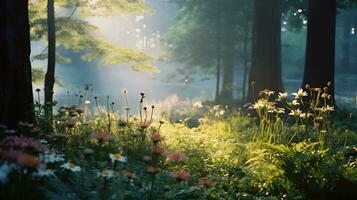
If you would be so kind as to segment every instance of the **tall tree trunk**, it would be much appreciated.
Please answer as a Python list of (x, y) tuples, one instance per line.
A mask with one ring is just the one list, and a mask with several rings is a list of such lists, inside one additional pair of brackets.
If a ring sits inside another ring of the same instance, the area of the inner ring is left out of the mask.
[[(229, 40), (225, 42), (224, 49), (225, 47), (225, 49), (223, 57), (223, 75), (222, 86), (220, 95), (220, 99), (225, 100), (231, 100), (233, 99), (234, 79), (234, 71), (235, 59), (234, 42)], [(228, 38), (224, 39), (227, 40), (227, 39)]]
[(1, 49), (0, 56), (0, 124), (4, 124), (11, 128), (15, 128), (18, 121), (24, 121), (33, 122), (34, 118), (32, 106), (33, 100), (30, 55), (30, 36), (28, 14), (28, 0), (0, 0), (0, 45)]
[(246, 88), (248, 69), (248, 39), (249, 19), (248, 16), (245, 22), (244, 33), (244, 70), (243, 75), (242, 92), (242, 101), (245, 101), (246, 99)]
[[(223, 70), (222, 85), (220, 95), (220, 100), (229, 101), (233, 99), (234, 79), (234, 69), (236, 58), (235, 44), (236, 44), (235, 36), (236, 32), (236, 22), (234, 18), (236, 10), (231, 9), (228, 4), (225, 10), (222, 14), (222, 26), (223, 30), (221, 34), (222, 38), (221, 37), (222, 47), (222, 57)], [(229, 3), (233, 3), (233, 1)]]
[(343, 24), (343, 28), (342, 47), (341, 66), (342, 69), (344, 69), (344, 71), (348, 71), (350, 68), (350, 46), (351, 30), (352, 26), (351, 25), (351, 20), (349, 16), (346, 16), (344, 19)]
[[(54, 0), (48, 0), (47, 3), (47, 16), (48, 38), (48, 61), (47, 70), (45, 78), (45, 86), (44, 84), (45, 92), (45, 102), (48, 103), (52, 103), (53, 101), (53, 91), (55, 80), (55, 72), (56, 50), (56, 40), (55, 31), (56, 33), (55, 24), (55, 15), (54, 4)], [(50, 115), (52, 112), (52, 106), (47, 107)]]
[(334, 102), (334, 90), (335, 54), (335, 38), (336, 16), (336, 0), (314, 0), (309, 2), (309, 11), (307, 31), (307, 38), (305, 68), (302, 87), (304, 88), (307, 83), (312, 87), (316, 87), (323, 88), (328, 82), (332, 82), (332, 86), (329, 93), (332, 95), (332, 102)]
[(253, 101), (260, 90), (267, 89), (278, 91), (283, 91), (281, 61), (281, 7), (280, 0), (255, 0), (252, 34), (252, 62), (249, 77), (249, 83), (255, 82), (255, 87), (249, 87), (248, 94), (248, 101)]
[(216, 88), (215, 101), (217, 102), (219, 101), (220, 87), (221, 68), (221, 9), (216, 9), (218, 10), (217, 12), (216, 31)]

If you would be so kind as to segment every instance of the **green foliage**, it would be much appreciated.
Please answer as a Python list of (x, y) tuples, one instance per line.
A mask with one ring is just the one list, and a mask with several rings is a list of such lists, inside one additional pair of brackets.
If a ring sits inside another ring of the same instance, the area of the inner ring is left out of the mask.
[[(32, 82), (35, 84), (42, 84), (44, 82), (45, 74), (44, 68), (40, 67), (36, 67), (38, 68), (32, 68)], [(55, 83), (56, 84), (61, 87), (63, 87), (64, 86), (58, 78), (56, 78)]]
[[(129, 66), (135, 71), (158, 73), (159, 69), (151, 63), (156, 59), (144, 52), (139, 52), (129, 49), (116, 46), (95, 36), (95, 33), (99, 31), (99, 28), (89, 23), (85, 17), (98, 16), (109, 16), (115, 14), (116, 12), (141, 14), (145, 12), (151, 12), (150, 8), (144, 7), (144, 0), (127, 1), (129, 0), (114, 1), (110, 0), (92, 1), (81, 1), (83, 0), (71, 1), (63, 0), (54, 2), (56, 10), (61, 10), (61, 12), (56, 12), (56, 46), (61, 47), (76, 52), (83, 52), (82, 60), (90, 62), (96, 59), (101, 60), (103, 64), (124, 64)], [(47, 1), (41, 0), (39, 1), (30, 1), (29, 10), (30, 20), (31, 40), (47, 43), (47, 18), (46, 11)], [(71, 60), (58, 54), (56, 56), (56, 62), (60, 64), (68, 64)], [(39, 55), (35, 55), (33, 59), (45, 60), (47, 56), (43, 51)]]
[(214, 74), (216, 70), (217, 59), (224, 60), (226, 52), (226, 43), (234, 43), (237, 49), (232, 49), (240, 56), (235, 60), (238, 61), (244, 56), (237, 53), (244, 41), (239, 39), (243, 36), (246, 20), (250, 13), (250, 5), (251, 1), (241, 0), (237, 1), (231, 0), (226, 0), (222, 1), (216, 0), (203, 1), (205, 0), (189, 1), (180, 1), (174, 1), (180, 8), (179, 15), (176, 17), (178, 25), (172, 29), (166, 39), (167, 47), (167, 59), (178, 62), (185, 63), (186, 67), (180, 70), (181, 74), (192, 77), (195, 74), (199, 73), (208, 76)]
[[(39, 128), (24, 122), (19, 123), (19, 131), (26, 137), (30, 136), (45, 143), (48, 150), (53, 153), (64, 156), (60, 162), (49, 162), (42, 158), (46, 153), (33, 151), (31, 147), (38, 147), (37, 143), (27, 138), (14, 139), (8, 133), (6, 128), (0, 127), (0, 131), (5, 139), (0, 142), (1, 169), (15, 165), (17, 170), (11, 168), (0, 190), (0, 196), (4, 196), (7, 188), (18, 188), (22, 194), (31, 194), (39, 198), (62, 199), (233, 199), (322, 199), (340, 197), (344, 199), (353, 199), (357, 196), (350, 191), (357, 185), (357, 160), (356, 133), (352, 130), (347, 134), (341, 133), (343, 128), (332, 131), (331, 137), (334, 142), (327, 145), (320, 141), (313, 142), (313, 137), (294, 142), (282, 140), (273, 142), (253, 136), (262, 131), (268, 131), (256, 123), (257, 119), (241, 110), (219, 105), (209, 105), (196, 102), (180, 104), (189, 107), (196, 107), (195, 111), (177, 108), (167, 111), (163, 121), (153, 122), (150, 109), (158, 109), (154, 107), (146, 107), (145, 94), (140, 94), (140, 116), (130, 116), (130, 109), (127, 103), (124, 115), (120, 115), (111, 107), (110, 98), (106, 98), (106, 104), (99, 106), (100, 98), (88, 99), (90, 87), (86, 87), (84, 95), (78, 97), (78, 105), (62, 106), (50, 119), (44, 112), (45, 106), (55, 106), (57, 102), (43, 105), (40, 98), (35, 104), (36, 118)], [(14, 155), (13, 150), (20, 151), (17, 160), (26, 153), (36, 156), (24, 163), (14, 159), (10, 155)], [(282, 134), (290, 136), (294, 125), (289, 123), (283, 123)], [(192, 128), (187, 127), (188, 118), (197, 118), (199, 124)], [(55, 175), (34, 176), (45, 167)], [(186, 120), (169, 122), (170, 116), (185, 116)], [(30, 165), (36, 158), (41, 158), (42, 167)], [(26, 148), (18, 147), (15, 141), (27, 142)], [(341, 143), (339, 137), (347, 138), (348, 143)], [(96, 110), (89, 109), (91, 99)], [(270, 91), (264, 91), (263, 96), (269, 97)], [(15, 198), (17, 193), (8, 193)], [(28, 170), (27, 175), (23, 173), (24, 169)], [(123, 90), (125, 98), (127, 90)], [(257, 111), (264, 115), (265, 111)], [(120, 161), (116, 158), (125, 159)], [(54, 133), (48, 131), (53, 129)]]

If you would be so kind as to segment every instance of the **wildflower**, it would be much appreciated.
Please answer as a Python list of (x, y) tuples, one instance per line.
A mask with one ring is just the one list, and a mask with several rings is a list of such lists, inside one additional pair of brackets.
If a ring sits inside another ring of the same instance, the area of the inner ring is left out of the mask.
[(220, 105), (216, 105), (214, 106), (213, 106), (212, 110), (214, 111), (218, 111), (220, 109)]
[(197, 108), (202, 108), (203, 106), (201, 101), (198, 101), (193, 104), (193, 106)]
[(39, 168), (41, 169), (37, 169), (37, 171), (33, 173), (33, 176), (42, 177), (56, 176), (55, 175), (54, 173), (53, 170), (47, 169), (43, 169)]
[(151, 140), (155, 143), (157, 143), (162, 141), (166, 138), (162, 136), (161, 137), (160, 133), (157, 132), (157, 133), (152, 134), (151, 136)]
[(314, 91), (319, 93), (320, 91), (321, 93), (321, 88), (313, 88)]
[(264, 108), (267, 107), (268, 103), (269, 102), (265, 99), (259, 99), (252, 107), (255, 109), (259, 110)]
[(284, 114), (285, 113), (285, 109), (283, 108), (278, 108), (274, 110), (277, 114)]
[(156, 174), (161, 172), (161, 168), (159, 167), (152, 166), (148, 166), (146, 169), (146, 171), (147, 173)]
[(328, 105), (326, 106), (321, 108), (322, 113), (323, 112), (327, 112), (326, 113), (334, 111), (334, 106), (330, 106)]
[(216, 116), (223, 116), (225, 114), (225, 110), (220, 110), (217, 114), (216, 112)]
[(122, 154), (116, 153), (114, 154), (109, 154), (110, 160), (111, 158), (112, 163), (115, 163), (116, 161), (124, 163), (128, 162), (127, 161), (127, 157), (125, 156), (120, 155)]
[(22, 153), (18, 155), (17, 162), (20, 166), (32, 168), (38, 167), (40, 164), (40, 160), (36, 157), (32, 155), (24, 153)]
[(84, 103), (85, 105), (89, 105), (91, 102), (89, 100), (85, 100)]
[(152, 124), (150, 122), (139, 122), (139, 126), (143, 129), (149, 128), (148, 127)]
[(172, 173), (171, 177), (172, 175), (172, 179), (173, 178), (179, 181), (184, 181), (188, 180), (189, 176), (190, 178), (190, 173), (183, 171), (179, 172), (176, 172)]
[(300, 105), (300, 103), (296, 100), (294, 100), (290, 103), (295, 106)]
[(52, 154), (41, 154), (40, 156), (40, 160), (44, 162), (45, 163), (53, 163), (60, 162), (64, 161), (64, 155), (62, 154), (50, 153)]
[(260, 90), (259, 95), (263, 96), (261, 95), (266, 95), (268, 97), (274, 94), (274, 91), (272, 91), (268, 89), (265, 89), (261, 91)]
[(170, 160), (175, 161), (182, 161), (187, 159), (186, 155), (183, 154), (178, 152), (168, 152), (170, 151), (166, 152), (165, 154)]
[(34, 124), (26, 122), (20, 121), (20, 123), (19, 121), (17, 125), (19, 126), (19, 128), (32, 129), (34, 126)]
[(75, 111), (79, 114), (81, 114), (85, 112), (85, 110), (81, 108), (76, 108)]
[(136, 175), (132, 172), (128, 171), (124, 171), (123, 175), (126, 177), (130, 178), (128, 179), (132, 179), (136, 178)]
[(76, 117), (79, 116), (79, 113), (74, 110), (70, 110), (72, 111), (69, 111), (69, 115), (72, 117)]
[(297, 93), (291, 93), (295, 96), (295, 100), (296, 99), (303, 97), (308, 96), (307, 92), (303, 91), (304, 90), (300, 88)]
[(97, 175), (105, 178), (109, 178), (113, 177), (114, 173), (112, 170), (104, 169), (106, 170), (101, 171), (103, 172), (98, 172)]
[(298, 109), (297, 110), (293, 110), (288, 114), (291, 116), (299, 117), (302, 112)]
[(211, 188), (215, 186), (215, 184), (211, 179), (204, 177), (202, 179), (201, 177), (198, 181), (198, 185), (205, 186), (203, 187)]
[(328, 94), (326, 93), (324, 93), (320, 96), (323, 98), (328, 98)]
[(76, 125), (76, 121), (72, 119), (68, 119), (70, 120), (65, 121), (65, 123), (64, 123), (67, 128), (71, 128), (70, 129), (75, 127)]
[(92, 132), (90, 135), (91, 137), (96, 139), (101, 142), (106, 141), (107, 141), (111, 138), (111, 134), (109, 132), (101, 131), (95, 131), (97, 132)]
[(160, 146), (155, 146), (152, 151), (154, 152), (152, 153), (160, 154), (164, 153), (166, 150), (164, 147)]
[(307, 83), (305, 86), (306, 89), (309, 89), (310, 87), (309, 83), (308, 85)]
[(284, 92), (286, 93), (283, 93), (279, 92), (278, 99), (280, 101), (282, 101), (286, 99), (288, 95), (288, 93)]
[(329, 89), (328, 87), (324, 87), (323, 89), (326, 93), (330, 90)]
[(308, 118), (307, 117), (306, 113), (302, 113), (298, 116), (301, 118), (304, 119)]
[(44, 151), (45, 149), (41, 144), (32, 138), (23, 137), (13, 136), (9, 136), (7, 137), (6, 137), (0, 141), (0, 147), (8, 149), (8, 148), (15, 149), (19, 149), (25, 151), (38, 152), (36, 153)]
[(65, 163), (60, 166), (63, 168), (69, 170), (73, 172), (80, 172), (81, 170), (80, 166), (78, 166), (72, 163), (68, 162), (69, 163)]

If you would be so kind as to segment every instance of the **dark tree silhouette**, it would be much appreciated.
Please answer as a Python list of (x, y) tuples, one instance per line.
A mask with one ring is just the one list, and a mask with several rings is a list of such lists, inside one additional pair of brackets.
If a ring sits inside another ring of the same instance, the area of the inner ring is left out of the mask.
[(249, 83), (255, 82), (255, 87), (249, 87), (247, 100), (252, 101), (260, 90), (264, 89), (268, 89), (276, 91), (283, 91), (281, 64), (281, 7), (280, 0), (256, 0), (254, 7), (252, 35), (252, 59), (251, 68), (249, 76)]
[(31, 109), (32, 108), (33, 98), (31, 73), (30, 52), (30, 39), (28, 13), (28, 0), (0, 0), (0, 45), (1, 49), (0, 56), (0, 123), (12, 128), (14, 128), (19, 120), (31, 122), (33, 121), (33, 113)]
[[(54, 0), (48, 0), (47, 3), (47, 17), (48, 39), (48, 61), (47, 70), (45, 78), (45, 102), (48, 103), (52, 103), (53, 99), (53, 90), (55, 82), (55, 75), (56, 53), (56, 38), (55, 19)], [(48, 107), (47, 108), (48, 114), (52, 114), (52, 107), (50, 106)]]
[(222, 39), (222, 58), (223, 70), (222, 85), (220, 95), (220, 100), (233, 100), (234, 78), (234, 71), (236, 60), (236, 54), (235, 49), (236, 39), (235, 41), (236, 36), (234, 31), (236, 26), (236, 23), (234, 18), (236, 10), (232, 9), (234, 7), (229, 7), (232, 2), (228, 1), (227, 5), (224, 5), (225, 12), (221, 14), (223, 14), (223, 19), (222, 27), (225, 31), (222, 34), (223, 38)]
[(305, 64), (305, 68), (302, 87), (304, 88), (307, 83), (312, 87), (316, 87), (323, 88), (329, 82), (333, 83), (329, 93), (332, 95), (332, 102), (334, 102), (334, 88), (335, 56), (335, 38), (336, 16), (336, 0), (315, 0), (309, 1), (308, 20), (306, 53)]

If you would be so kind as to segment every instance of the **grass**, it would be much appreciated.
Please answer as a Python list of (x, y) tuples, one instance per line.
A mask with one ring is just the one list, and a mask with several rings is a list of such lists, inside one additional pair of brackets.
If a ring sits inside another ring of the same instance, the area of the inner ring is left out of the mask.
[[(21, 199), (28, 197), (36, 199), (223, 199), (356, 199), (356, 194), (352, 192), (357, 185), (357, 163), (356, 130), (352, 124), (354, 116), (347, 112), (333, 113), (334, 108), (328, 102), (328, 94), (324, 92), (313, 94), (307, 87), (307, 92), (301, 91), (297, 92), (294, 99), (290, 99), (284, 94), (277, 95), (280, 101), (275, 101), (273, 92), (266, 90), (261, 92), (261, 97), (248, 110), (218, 105), (206, 105), (196, 101), (170, 105), (165, 104), (169, 112), (162, 111), (158, 115), (156, 106), (146, 105), (144, 93), (139, 96), (140, 115), (132, 117), (128, 102), (121, 117), (111, 106), (109, 97), (105, 106), (96, 105), (96, 109), (89, 114), (89, 100), (84, 96), (80, 97), (78, 106), (63, 106), (50, 118), (44, 111), (48, 105), (42, 105), (39, 101), (35, 104), (36, 112), (37, 126), (24, 122), (19, 123), (18, 136), (11, 135), (10, 130), (2, 126), (0, 148), (1, 163), (0, 177), (1, 183), (0, 196), (9, 199)], [(316, 97), (323, 95), (326, 99), (319, 106)], [(302, 99), (307, 95), (316, 96), (307, 103)], [(96, 98), (93, 103), (98, 104)]]

